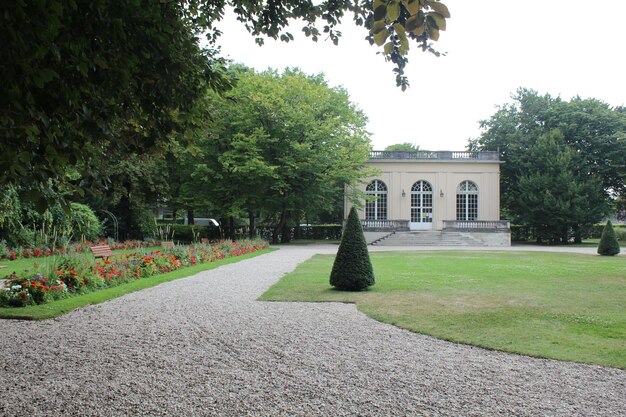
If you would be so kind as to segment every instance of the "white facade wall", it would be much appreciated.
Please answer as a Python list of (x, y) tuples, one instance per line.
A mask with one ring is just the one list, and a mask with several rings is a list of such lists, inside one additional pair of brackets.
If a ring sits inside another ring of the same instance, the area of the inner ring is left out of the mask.
[[(433, 217), (432, 230), (441, 230), (443, 226), (443, 220), (456, 220), (456, 198), (458, 185), (467, 179), (477, 184), (479, 190), (478, 205), (478, 220), (500, 220), (500, 198), (499, 183), (500, 161), (464, 160), (370, 160), (366, 166), (380, 170), (380, 174), (366, 179), (359, 188), (364, 191), (367, 184), (376, 179), (383, 181), (386, 185), (388, 190), (388, 220), (410, 220), (411, 190), (414, 183), (420, 180), (429, 181), (433, 190)], [(346, 198), (345, 213), (346, 218), (352, 205)], [(360, 218), (365, 219), (364, 207), (359, 212)], [(404, 190), (405, 196), (401, 196)]]

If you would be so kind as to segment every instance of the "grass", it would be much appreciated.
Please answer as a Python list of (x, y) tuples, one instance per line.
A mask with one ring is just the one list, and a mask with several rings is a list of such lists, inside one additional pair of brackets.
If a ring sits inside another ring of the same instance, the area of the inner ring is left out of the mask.
[[(213, 269), (224, 265), (255, 257), (276, 250), (272, 247), (249, 254), (218, 260), (214, 262), (201, 264), (179, 269), (171, 272), (137, 280), (126, 284), (51, 302), (45, 304), (18, 308), (0, 308), (0, 318), (9, 319), (38, 320), (57, 317), (84, 306), (92, 304), (98, 304), (124, 295), (133, 292), (156, 286), (163, 283), (190, 276), (202, 271)], [(116, 254), (122, 252), (116, 250)]]
[(368, 291), (353, 293), (333, 290), (328, 282), (334, 256), (317, 255), (283, 278), (261, 296), (260, 300), (321, 302), (328, 301), (356, 303), (358, 309), (374, 319), (442, 339), (481, 347), (534, 356), (596, 364), (626, 369), (626, 258), (556, 253), (514, 252), (373, 252), (371, 256), (377, 283)]

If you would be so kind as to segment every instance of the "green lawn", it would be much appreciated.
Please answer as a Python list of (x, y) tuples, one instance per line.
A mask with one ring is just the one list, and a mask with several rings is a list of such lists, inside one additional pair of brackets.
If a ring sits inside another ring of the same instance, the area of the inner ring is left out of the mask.
[[(183, 268), (163, 274), (140, 279), (126, 284), (51, 302), (39, 305), (20, 307), (0, 307), (0, 319), (14, 319), (35, 320), (46, 319), (60, 316), (78, 308), (88, 305), (101, 303), (130, 293), (155, 286), (159, 284), (190, 276), (202, 271), (213, 269), (223, 265), (237, 262), (267, 253), (276, 250), (275, 248), (268, 248), (253, 253), (222, 259), (209, 263), (205, 263)], [(114, 254), (129, 252), (138, 252), (139, 250), (114, 251)], [(47, 258), (39, 258), (40, 261)]]
[(451, 251), (447, 252), (373, 252), (371, 256), (377, 283), (368, 291), (351, 293), (332, 290), (328, 282), (334, 256), (318, 255), (301, 265), (268, 290), (260, 299), (280, 301), (335, 301), (356, 303), (358, 309), (375, 319), (417, 332), (456, 342), (529, 355), (598, 364), (626, 369), (626, 257), (606, 257), (571, 254), (527, 252), (480, 252)]

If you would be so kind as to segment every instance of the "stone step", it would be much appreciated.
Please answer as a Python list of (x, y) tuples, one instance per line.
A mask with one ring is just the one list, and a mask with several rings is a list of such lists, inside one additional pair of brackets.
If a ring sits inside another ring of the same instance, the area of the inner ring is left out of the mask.
[(378, 246), (483, 246), (482, 242), (465, 234), (454, 232), (448, 232), (444, 233), (439, 231), (421, 231), (419, 232), (397, 232), (375, 243)]

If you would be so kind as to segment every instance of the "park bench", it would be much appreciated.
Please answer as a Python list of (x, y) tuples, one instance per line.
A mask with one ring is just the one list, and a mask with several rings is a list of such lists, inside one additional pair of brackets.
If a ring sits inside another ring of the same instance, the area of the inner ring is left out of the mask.
[(162, 241), (161, 243), (161, 247), (164, 249), (172, 249), (174, 246), (174, 242), (172, 241)]
[(99, 246), (94, 246), (89, 248), (92, 252), (95, 258), (107, 258), (113, 255), (111, 249), (109, 245), (103, 245)]

